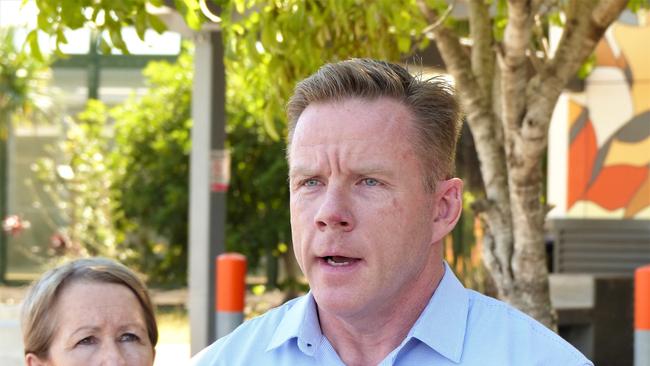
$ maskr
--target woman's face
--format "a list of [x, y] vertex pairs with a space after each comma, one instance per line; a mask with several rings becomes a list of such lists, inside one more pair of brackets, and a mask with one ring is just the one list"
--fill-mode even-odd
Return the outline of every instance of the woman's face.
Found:
[[80, 365], [89, 366], [127, 365], [138, 366], [152, 366], [154, 357], [154, 350], [148, 336], [143, 310], [136, 297], [127, 287], [116, 284], [78, 281], [68, 285], [59, 296], [54, 308], [56, 323], [55, 334], [46, 359], [41, 359], [31, 354], [27, 356], [27, 365], [70, 366]]

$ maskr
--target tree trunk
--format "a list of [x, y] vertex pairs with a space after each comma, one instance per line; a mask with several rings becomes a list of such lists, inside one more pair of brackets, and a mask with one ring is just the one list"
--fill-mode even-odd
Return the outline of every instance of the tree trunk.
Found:
[[544, 242], [544, 221], [546, 210], [541, 201], [544, 178], [540, 163], [547, 146], [548, 128], [554, 107], [564, 87], [591, 53], [609, 25], [616, 20], [627, 4], [627, 0], [571, 0], [564, 7], [566, 18], [562, 38], [552, 58], [538, 59], [530, 39], [541, 32], [534, 33], [535, 17], [545, 16], [539, 12], [545, 2], [540, 0], [526, 1], [508, 0], [508, 21], [502, 42], [494, 41], [487, 1], [469, 0], [469, 20], [472, 45], [469, 51], [463, 47], [457, 34], [445, 25], [436, 12], [427, 6], [425, 0], [417, 0], [418, 5], [423, 15], [433, 26], [431, 31], [449, 73], [455, 78], [459, 95], [476, 145], [487, 199], [475, 205], [484, 223], [483, 260], [496, 285], [499, 297], [532, 316], [550, 328], [556, 330], [556, 317], [550, 302]]
[[546, 254], [544, 244], [544, 224], [545, 210], [541, 203], [543, 176], [540, 163], [534, 170], [534, 174], [520, 177], [515, 166], [511, 168], [509, 181], [514, 233], [514, 250], [512, 263], [514, 278], [514, 288], [503, 298], [507, 301], [552, 329], [556, 329], [556, 315], [550, 303]]

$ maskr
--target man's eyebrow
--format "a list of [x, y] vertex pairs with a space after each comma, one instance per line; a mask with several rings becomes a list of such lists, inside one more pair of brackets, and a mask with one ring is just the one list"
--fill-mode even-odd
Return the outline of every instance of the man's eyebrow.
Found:
[[[395, 175], [391, 170], [379, 164], [374, 164], [370, 165], [362, 165], [355, 167], [351, 167], [350, 170], [353, 173], [357, 175], [381, 175], [391, 177]], [[289, 178], [297, 176], [315, 176], [319, 174], [318, 170], [315, 166], [301, 165], [297, 165], [289, 168]]]
[[368, 165], [370, 166], [365, 166], [353, 167], [351, 170], [359, 174], [365, 175], [380, 174], [390, 174], [390, 173], [389, 169], [376, 165]]
[[394, 176], [395, 172], [389, 168], [381, 165], [382, 164], [370, 164], [366, 165], [362, 165], [356, 166], [351, 167], [351, 171], [359, 175], [373, 175]]

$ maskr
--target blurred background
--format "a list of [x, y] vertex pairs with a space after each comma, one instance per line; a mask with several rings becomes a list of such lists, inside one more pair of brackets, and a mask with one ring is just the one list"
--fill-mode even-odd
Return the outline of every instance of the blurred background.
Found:
[[[0, 264], [0, 364], [23, 364], [17, 312], [27, 285], [49, 268], [76, 257], [103, 256], [117, 259], [141, 274], [151, 288], [161, 329], [156, 365], [179, 365], [215, 337], [213, 323], [214, 256], [225, 251], [244, 253], [248, 263], [246, 317], [255, 316], [309, 289], [293, 257], [289, 221], [284, 106], [295, 84], [324, 63], [354, 57], [373, 57], [405, 63], [415, 73], [446, 78], [463, 92], [468, 83], [453, 76], [460, 63], [449, 56], [444, 30], [450, 31], [467, 61], [479, 43], [472, 22], [485, 19], [490, 34], [492, 66], [485, 74], [474, 68], [478, 80], [494, 79], [493, 114], [501, 114], [497, 49], [510, 18], [507, 1], [478, 2], [488, 10], [477, 15], [471, 1], [264, 1], [132, 0], [123, 2], [0, 0]], [[572, 61], [577, 65], [561, 89], [534, 164], [539, 184], [535, 194], [546, 218], [539, 226], [544, 270], [530, 269], [549, 278], [550, 300], [559, 333], [599, 365], [631, 364], [633, 351], [633, 270], [650, 262], [650, 50], [646, 46], [650, 30], [645, 1], [630, 1], [586, 57]], [[474, 140], [478, 123], [465, 122], [458, 147], [457, 174], [465, 180], [464, 211], [456, 230], [445, 240], [445, 257], [466, 286], [496, 297], [504, 293], [501, 277], [483, 262], [495, 241], [488, 212], [494, 200], [484, 181], [487, 160], [478, 159], [477, 144], [500, 146], [502, 164], [509, 167], [499, 134]], [[560, 45], [574, 2], [550, 2], [535, 17], [526, 76], [533, 81]], [[196, 320], [191, 321], [188, 309], [193, 307]], [[438, 16], [427, 16], [422, 4]]]

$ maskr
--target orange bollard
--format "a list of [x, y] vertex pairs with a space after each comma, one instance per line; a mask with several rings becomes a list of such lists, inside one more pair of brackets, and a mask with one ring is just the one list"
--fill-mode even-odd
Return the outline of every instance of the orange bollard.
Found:
[[238, 253], [225, 253], [218, 256], [216, 260], [216, 276], [215, 280], [216, 286], [215, 310], [216, 332], [217, 339], [227, 335], [243, 322], [243, 316], [245, 293], [246, 261], [246, 257]]
[[635, 272], [635, 329], [634, 352], [634, 366], [650, 366], [650, 265], [642, 267], [638, 268]]

